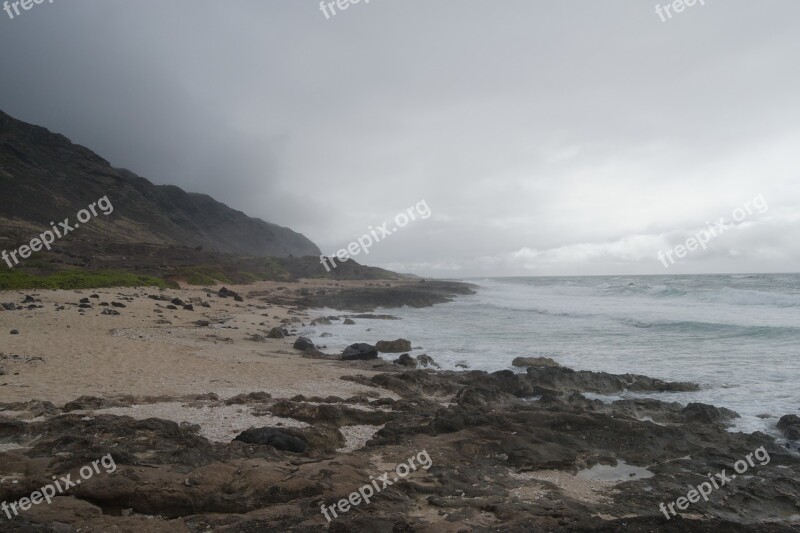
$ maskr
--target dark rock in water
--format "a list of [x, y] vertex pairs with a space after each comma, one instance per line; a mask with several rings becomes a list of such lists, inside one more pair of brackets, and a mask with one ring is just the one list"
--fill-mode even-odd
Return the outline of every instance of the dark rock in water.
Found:
[[261, 335], [257, 334], [253, 334], [246, 340], [248, 340], [256, 342], [265, 342], [266, 338]]
[[101, 302], [99, 305], [102, 307], [108, 307], [111, 305], [107, 302]]
[[349, 346], [342, 352], [342, 361], [365, 360], [369, 360], [378, 358], [378, 351], [375, 346], [364, 343], [358, 343]]
[[81, 298], [79, 302], [79, 303], [84, 304], [89, 304], [90, 302], [89, 298]]
[[556, 367], [560, 366], [557, 362], [550, 358], [542, 357], [516, 357], [512, 362], [512, 366], [517, 367], [535, 367], [539, 366]]
[[114, 307], [119, 308], [126, 308], [126, 305], [122, 303], [118, 302], [113, 302], [110, 304]]
[[407, 353], [401, 355], [398, 359], [393, 362], [399, 365], [412, 368], [416, 368], [418, 363], [416, 359], [409, 354]]
[[469, 369], [469, 366], [467, 362], [463, 360], [462, 361], [456, 362], [455, 365], [457, 368], [468, 369]]
[[27, 304], [35, 302], [35, 300], [32, 296], [28, 295], [26, 295], [26, 296], [22, 303], [25, 304]]
[[800, 418], [796, 415], [784, 415], [779, 420], [777, 424], [778, 429], [780, 429], [788, 439], [796, 440], [800, 439]]
[[681, 412], [686, 423], [692, 423], [712, 425], [720, 425], [725, 426], [730, 425], [730, 421], [736, 418], [740, 418], [739, 414], [731, 410], [724, 408], [720, 408], [710, 405], [699, 403], [689, 403]]
[[90, 298], [97, 299], [98, 299], [101, 297], [97, 294], [92, 294], [91, 296], [90, 294]]
[[293, 345], [294, 349], [302, 351], [305, 351], [309, 349], [316, 349], [314, 343], [310, 339], [301, 336], [297, 338]]
[[167, 305], [166, 308], [172, 310], [177, 310], [177, 307], [174, 305]]
[[357, 324], [351, 319], [348, 318], [344, 320], [343, 325], [353, 325]]
[[178, 298], [175, 298], [171, 300], [171, 304], [175, 305], [176, 306], [184, 306], [185, 304], [182, 300]]
[[194, 311], [194, 306], [191, 304], [187, 304], [183, 306], [183, 309], [189, 311]]
[[410, 341], [403, 339], [398, 339], [393, 341], [380, 341], [376, 344], [376, 348], [379, 352], [386, 353], [401, 353], [410, 351], [412, 349]]
[[2, 303], [2, 308], [8, 311], [13, 311], [17, 309], [17, 307], [15, 303]]
[[326, 338], [333, 337], [333, 334], [332, 334], [328, 332], [325, 332], [321, 334], [320, 337]]
[[295, 453], [303, 453], [306, 449], [307, 445], [302, 439], [287, 434], [276, 428], [264, 427], [266, 428], [252, 428], [244, 431], [233, 440], [244, 442], [249, 444], [268, 445], [282, 451], [287, 451]]
[[552, 390], [563, 391], [591, 392], [601, 394], [610, 394], [628, 390], [635, 391], [682, 392], [699, 390], [699, 386], [693, 383], [677, 382], [667, 382], [641, 375], [627, 374], [619, 375], [602, 372], [581, 371], [560, 367], [528, 367], [527, 372], [527, 385], [530, 385]]
[[104, 309], [101, 314], [104, 315], [117, 316], [121, 315], [119, 314], [121, 313], [113, 309], [107, 308], [109, 309]]
[[198, 320], [193, 323], [198, 327], [206, 327], [210, 326], [210, 322], [207, 320]]
[[218, 296], [222, 298], [226, 298], [230, 297], [234, 298], [235, 301], [240, 302], [244, 301], [242, 297], [237, 293], [226, 288], [227, 287], [222, 287], [218, 292]]
[[284, 330], [282, 328], [278, 327], [273, 327], [269, 332], [267, 336], [267, 338], [274, 339], [281, 339], [285, 338]]
[[427, 368], [427, 367], [440, 368], [440, 367], [431, 357], [426, 354], [423, 354], [419, 356], [418, 355], [417, 360], [420, 365]]
[[82, 303], [77, 306], [81, 309], [91, 309], [93, 308], [90, 304], [86, 303]]

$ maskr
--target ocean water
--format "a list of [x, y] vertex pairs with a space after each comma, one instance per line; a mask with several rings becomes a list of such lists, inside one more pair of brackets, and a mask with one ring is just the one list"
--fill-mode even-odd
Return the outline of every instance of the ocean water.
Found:
[[[691, 381], [701, 384], [702, 390], [690, 393], [627, 394], [623, 397], [651, 397], [684, 403], [695, 401], [731, 408], [742, 415], [732, 430], [751, 432], [757, 430], [777, 435], [775, 425], [779, 416], [800, 412], [800, 274], [756, 274], [746, 275], [570, 277], [467, 279], [479, 287], [477, 295], [458, 297], [454, 302], [423, 309], [378, 310], [402, 318], [396, 321], [358, 319], [356, 326], [331, 325], [307, 329], [306, 333], [317, 343], [336, 351], [353, 342], [374, 342], [402, 337], [412, 341], [412, 355], [427, 353], [445, 369], [456, 369], [459, 362], [473, 369], [492, 371], [511, 368], [511, 361], [518, 356], [546, 356], [570, 368], [617, 373], [636, 373], [672, 381]], [[334, 337], [319, 337], [325, 331]]]

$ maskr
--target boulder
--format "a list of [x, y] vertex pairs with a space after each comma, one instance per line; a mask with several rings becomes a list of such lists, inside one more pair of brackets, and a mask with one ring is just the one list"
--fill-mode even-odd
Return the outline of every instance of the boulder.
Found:
[[418, 355], [417, 360], [420, 366], [427, 367], [441, 368], [431, 357], [426, 354], [423, 354], [419, 356]]
[[311, 340], [306, 337], [300, 336], [302, 337], [298, 337], [294, 343], [293, 348], [297, 350], [304, 351], [311, 349], [316, 349], [315, 345]]
[[265, 427], [263, 428], [252, 428], [244, 431], [233, 440], [250, 444], [265, 445], [272, 446], [278, 450], [296, 453], [303, 453], [307, 448], [306, 442], [299, 438], [288, 434], [276, 428]]
[[409, 354], [404, 352], [398, 359], [393, 362], [399, 365], [411, 368], [416, 368], [418, 363], [416, 359]]
[[357, 324], [351, 319], [348, 318], [344, 320], [343, 325], [353, 325]]
[[274, 339], [283, 339], [285, 336], [284, 331], [282, 328], [278, 327], [273, 327], [269, 332], [267, 335], [267, 338]]
[[365, 360], [369, 360], [378, 358], [378, 351], [375, 346], [364, 343], [358, 343], [349, 346], [344, 350], [341, 357], [343, 361]]
[[800, 418], [796, 415], [784, 415], [779, 420], [777, 424], [778, 429], [780, 429], [788, 439], [795, 440], [800, 439]]
[[557, 367], [561, 366], [557, 362], [550, 358], [542, 357], [516, 357], [512, 362], [512, 366], [517, 367], [538, 367], [542, 366], [547, 367]]
[[379, 352], [386, 353], [399, 353], [408, 352], [412, 349], [410, 341], [403, 339], [398, 339], [393, 341], [380, 341], [376, 344], [376, 348]]

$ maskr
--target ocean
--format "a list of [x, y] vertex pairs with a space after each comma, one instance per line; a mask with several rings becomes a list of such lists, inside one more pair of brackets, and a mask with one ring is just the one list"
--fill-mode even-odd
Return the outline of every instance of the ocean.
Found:
[[[702, 385], [701, 391], [686, 393], [626, 394], [608, 397], [590, 395], [608, 402], [623, 397], [648, 397], [684, 403], [696, 401], [734, 409], [742, 416], [731, 430], [748, 432], [761, 431], [778, 436], [775, 424], [780, 416], [800, 412], [800, 274], [757, 274], [745, 275], [550, 277], [464, 279], [478, 286], [477, 295], [459, 297], [453, 302], [423, 309], [412, 308], [377, 310], [403, 319], [395, 321], [356, 319], [356, 326], [320, 326], [303, 332], [332, 352], [352, 343], [405, 338], [412, 342], [414, 356], [425, 352], [444, 368], [456, 370], [459, 363], [473, 369], [491, 371], [513, 368], [510, 363], [516, 356], [544, 356], [574, 369], [639, 374], [671, 381], [692, 381]], [[326, 309], [325, 314], [342, 314]], [[333, 337], [319, 337], [326, 331]], [[386, 360], [397, 357], [384, 353]]]

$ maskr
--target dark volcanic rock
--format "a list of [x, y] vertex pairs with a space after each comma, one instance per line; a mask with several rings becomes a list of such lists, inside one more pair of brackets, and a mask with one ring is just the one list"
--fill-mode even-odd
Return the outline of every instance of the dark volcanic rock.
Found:
[[412, 368], [416, 368], [418, 363], [416, 359], [406, 352], [393, 362], [396, 364], [403, 366]]
[[282, 451], [287, 451], [295, 453], [302, 453], [306, 450], [307, 444], [301, 439], [284, 433], [281, 429], [265, 427], [266, 428], [252, 428], [243, 432], [234, 439], [243, 442], [250, 444], [267, 445]]
[[304, 351], [311, 349], [317, 349], [313, 342], [309, 339], [301, 336], [296, 339], [292, 347], [297, 350]]
[[348, 346], [343, 352], [341, 358], [344, 361], [365, 360], [378, 359], [378, 352], [375, 346], [364, 343], [359, 343]]
[[785, 415], [780, 418], [777, 424], [778, 429], [780, 429], [788, 439], [796, 440], [800, 439], [800, 418], [796, 415]]
[[542, 357], [515, 357], [512, 362], [512, 366], [517, 367], [535, 367], [539, 366], [556, 367], [560, 366], [556, 361], [550, 358]]
[[603, 394], [611, 394], [626, 390], [637, 391], [656, 391], [663, 392], [694, 391], [699, 390], [698, 384], [677, 382], [666, 382], [645, 376], [632, 374], [616, 375], [603, 372], [579, 371], [561, 367], [529, 367], [527, 370], [528, 384], [554, 390], [588, 392]]
[[13, 311], [17, 309], [17, 307], [16, 303], [10, 302], [12, 303], [2, 303], [2, 308], [6, 310], [7, 311]]
[[267, 335], [267, 338], [274, 339], [282, 339], [286, 336], [283, 329], [279, 327], [273, 327], [269, 332]]
[[226, 288], [227, 287], [223, 287], [218, 291], [218, 295], [222, 298], [232, 297], [235, 301], [240, 302], [244, 301], [242, 297], [237, 293]]
[[736, 418], [740, 418], [739, 414], [731, 410], [724, 408], [720, 408], [710, 405], [699, 403], [689, 403], [681, 412], [686, 423], [693, 423], [725, 426], [730, 425], [731, 421]]
[[379, 352], [384, 353], [398, 353], [407, 352], [411, 350], [411, 345], [410, 341], [403, 339], [399, 339], [392, 341], [380, 341], [376, 344], [376, 348]]

